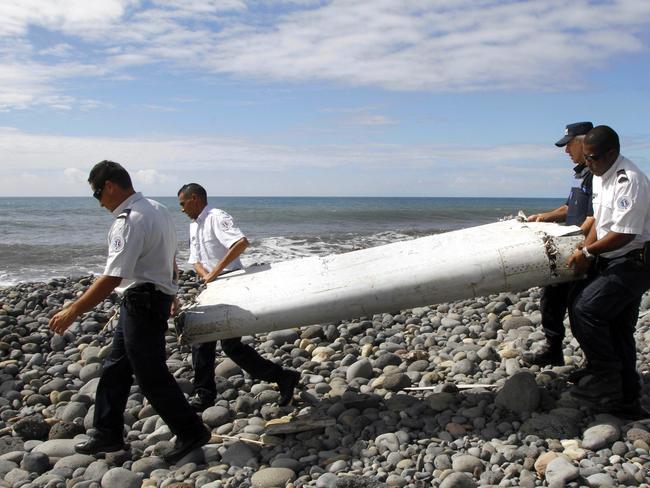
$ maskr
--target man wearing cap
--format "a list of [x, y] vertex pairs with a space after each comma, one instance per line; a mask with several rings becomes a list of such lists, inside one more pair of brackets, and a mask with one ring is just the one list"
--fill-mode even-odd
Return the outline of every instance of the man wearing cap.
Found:
[[[575, 164], [574, 170], [575, 178], [580, 180], [580, 186], [573, 187], [565, 204], [552, 211], [532, 215], [527, 219], [532, 222], [563, 222], [569, 225], [581, 225], [585, 224], [587, 217], [593, 215], [591, 202], [592, 198], [592, 174], [584, 162], [582, 141], [584, 137], [593, 127], [592, 122], [578, 122], [567, 125], [563, 137], [554, 144], [558, 147], [565, 147], [565, 151]], [[562, 345], [565, 333], [564, 320], [567, 309], [567, 301], [571, 284], [567, 283], [547, 286], [543, 289], [540, 305], [542, 316], [542, 324], [547, 342], [538, 353], [529, 355], [525, 358], [529, 364], [543, 366], [564, 364]]]
[[572, 395], [593, 404], [596, 408], [629, 418], [636, 419], [650, 416], [640, 405], [640, 378], [636, 369], [636, 349], [634, 337], [641, 297], [650, 286], [650, 180], [636, 165], [620, 154], [620, 145], [617, 133], [608, 126], [597, 126], [586, 135], [583, 142], [585, 159], [593, 175], [593, 204], [595, 221], [583, 244], [569, 258], [568, 264], [579, 274], [588, 273], [588, 278], [576, 283], [569, 300], [569, 313], [573, 332], [587, 359], [587, 373], [572, 390]]

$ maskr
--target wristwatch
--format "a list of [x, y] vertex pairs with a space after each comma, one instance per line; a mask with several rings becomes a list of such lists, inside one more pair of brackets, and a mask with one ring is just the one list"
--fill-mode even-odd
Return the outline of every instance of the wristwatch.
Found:
[[595, 256], [588, 251], [587, 246], [583, 246], [581, 250], [583, 255], [588, 259], [593, 259]]

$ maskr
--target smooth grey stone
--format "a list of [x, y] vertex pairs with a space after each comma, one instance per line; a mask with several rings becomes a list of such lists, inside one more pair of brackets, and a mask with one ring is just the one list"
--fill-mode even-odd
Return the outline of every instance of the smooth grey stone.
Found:
[[84, 383], [92, 379], [100, 377], [102, 372], [102, 367], [100, 363], [92, 363], [88, 364], [81, 369], [79, 373], [79, 377]]
[[564, 457], [560, 456], [551, 461], [547, 466], [545, 473], [545, 477], [549, 485], [553, 483], [567, 483], [579, 477], [579, 469]]
[[224, 378], [229, 378], [236, 375], [241, 375], [242, 371], [240, 367], [233, 361], [229, 358], [225, 357], [216, 367], [215, 370], [215, 375]]
[[600, 424], [589, 428], [583, 433], [582, 448], [596, 451], [602, 448], [610, 445], [620, 437], [620, 431], [616, 426], [609, 424]]
[[84, 473], [83, 478], [87, 480], [99, 482], [102, 478], [105, 473], [110, 469], [109, 465], [103, 460], [96, 460], [87, 467]]
[[[20, 468], [28, 471], [39, 472], [39, 466], [43, 465], [44, 466], [40, 472], [43, 472], [49, 468], [49, 459], [46, 455], [44, 462], [41, 457], [34, 461], [26, 465], [20, 464]], [[5, 475], [10, 471], [19, 467], [18, 463], [4, 459], [0, 459], [0, 478], [4, 478]], [[34, 466], [35, 469], [30, 468]]]
[[387, 452], [395, 452], [399, 451], [399, 447], [400, 443], [399, 439], [395, 433], [390, 432], [379, 435], [375, 439], [375, 444], [380, 454], [384, 455]]
[[337, 480], [338, 478], [336, 474], [332, 473], [322, 473], [316, 481], [316, 488], [336, 488]]
[[301, 337], [295, 330], [291, 329], [287, 329], [285, 330], [280, 330], [269, 332], [266, 339], [272, 341], [276, 348], [285, 344], [292, 344]]
[[54, 466], [54, 469], [63, 468], [69, 468], [73, 470], [82, 467], [86, 467], [96, 460], [93, 456], [91, 456], [77, 453], [72, 455], [64, 457], [58, 460]]
[[86, 415], [88, 410], [86, 404], [79, 402], [69, 402], [65, 407], [61, 413], [58, 417], [62, 420], [67, 421], [72, 421], [77, 418], [84, 418]]
[[483, 470], [483, 466], [481, 460], [475, 456], [467, 455], [461, 455], [459, 456], [455, 456], [452, 460], [452, 470], [459, 472], [466, 472], [473, 473], [477, 469]]
[[286, 484], [295, 480], [296, 474], [291, 469], [285, 468], [275, 468], [271, 467], [262, 469], [253, 474], [251, 478], [252, 486], [255, 488], [273, 488], [286, 486]]
[[401, 373], [397, 373], [391, 374], [385, 376], [383, 384], [383, 388], [389, 391], [398, 391], [402, 390], [407, 387], [411, 386], [411, 381], [409, 377], [405, 374]]
[[133, 462], [131, 466], [131, 471], [143, 473], [145, 477], [149, 477], [152, 471], [159, 469], [163, 469], [167, 467], [167, 465], [164, 460], [160, 457], [156, 456], [150, 456], [139, 459]]
[[242, 467], [247, 466], [248, 461], [252, 458], [256, 459], [256, 454], [249, 446], [242, 442], [238, 441], [227, 447], [222, 456], [222, 460], [223, 462], [232, 466]]
[[74, 445], [81, 441], [78, 439], [58, 439], [54, 440], [48, 440], [36, 446], [32, 452], [43, 452], [51, 458], [61, 458], [75, 454]]
[[433, 410], [437, 412], [442, 412], [450, 408], [457, 400], [456, 394], [445, 392], [441, 392], [439, 393], [434, 393], [427, 396], [423, 401]]
[[356, 361], [356, 362], [349, 366], [346, 373], [346, 377], [348, 381], [352, 381], [356, 378], [364, 378], [369, 379], [374, 375], [372, 365], [368, 359], [369, 358], [363, 358]]
[[533, 325], [530, 319], [520, 316], [512, 316], [503, 321], [502, 326], [503, 330], [507, 332], [508, 331], [516, 329], [523, 327], [532, 327]]
[[101, 479], [101, 486], [127, 488], [140, 488], [144, 476], [140, 473], [133, 472], [122, 467], [115, 467], [106, 472]]
[[19, 466], [29, 472], [34, 472], [38, 474], [41, 474], [50, 469], [51, 466], [49, 458], [45, 453], [37, 452], [31, 452], [25, 454]]
[[227, 408], [220, 406], [212, 406], [203, 411], [201, 415], [203, 422], [212, 428], [218, 427], [227, 423], [233, 418], [233, 413]]
[[506, 381], [503, 387], [496, 396], [495, 403], [513, 412], [519, 413], [532, 412], [536, 410], [540, 404], [541, 396], [538, 385], [536, 384], [534, 374], [524, 371], [522, 371], [509, 378]]
[[459, 473], [453, 472], [446, 476], [440, 484], [440, 488], [476, 488], [477, 484], [474, 480], [464, 473]]
[[605, 473], [598, 473], [590, 475], [586, 478], [589, 486], [593, 488], [597, 488], [603, 486], [616, 486], [616, 483], [612, 477]]

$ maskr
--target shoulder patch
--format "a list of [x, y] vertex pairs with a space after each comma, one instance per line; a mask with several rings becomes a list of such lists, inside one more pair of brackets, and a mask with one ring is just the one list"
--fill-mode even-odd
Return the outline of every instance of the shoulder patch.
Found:
[[125, 245], [124, 239], [122, 235], [117, 235], [112, 237], [110, 245], [110, 251], [113, 253], [118, 253], [124, 249], [124, 243]]
[[622, 210], [626, 210], [631, 207], [632, 203], [628, 196], [622, 196], [620, 197], [619, 197], [616, 203], [618, 209]]
[[227, 214], [224, 214], [220, 220], [219, 225], [223, 231], [227, 231], [231, 230], [234, 226], [234, 224], [231, 216]]

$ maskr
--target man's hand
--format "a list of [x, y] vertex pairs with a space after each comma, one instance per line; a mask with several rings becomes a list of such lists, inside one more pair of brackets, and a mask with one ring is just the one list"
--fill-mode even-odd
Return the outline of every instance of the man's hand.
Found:
[[62, 310], [57, 313], [50, 319], [49, 324], [49, 328], [57, 334], [62, 335], [72, 324], [78, 316], [73, 307], [69, 307], [63, 310]]
[[171, 305], [170, 316], [172, 317], [176, 316], [180, 309], [180, 304], [177, 296], [174, 296], [174, 298]]
[[545, 214], [534, 214], [529, 216], [528, 215], [527, 220], [529, 222], [543, 222], [543, 215]]
[[79, 299], [74, 302], [68, 307], [58, 312], [50, 319], [49, 328], [53, 331], [61, 335], [68, 329], [78, 316], [90, 310], [107, 297], [122, 281], [122, 277], [116, 277], [103, 275], [98, 278]]
[[576, 249], [569, 258], [567, 262], [568, 267], [573, 269], [575, 275], [584, 275], [589, 268], [591, 264], [591, 260], [586, 257], [580, 249]]

